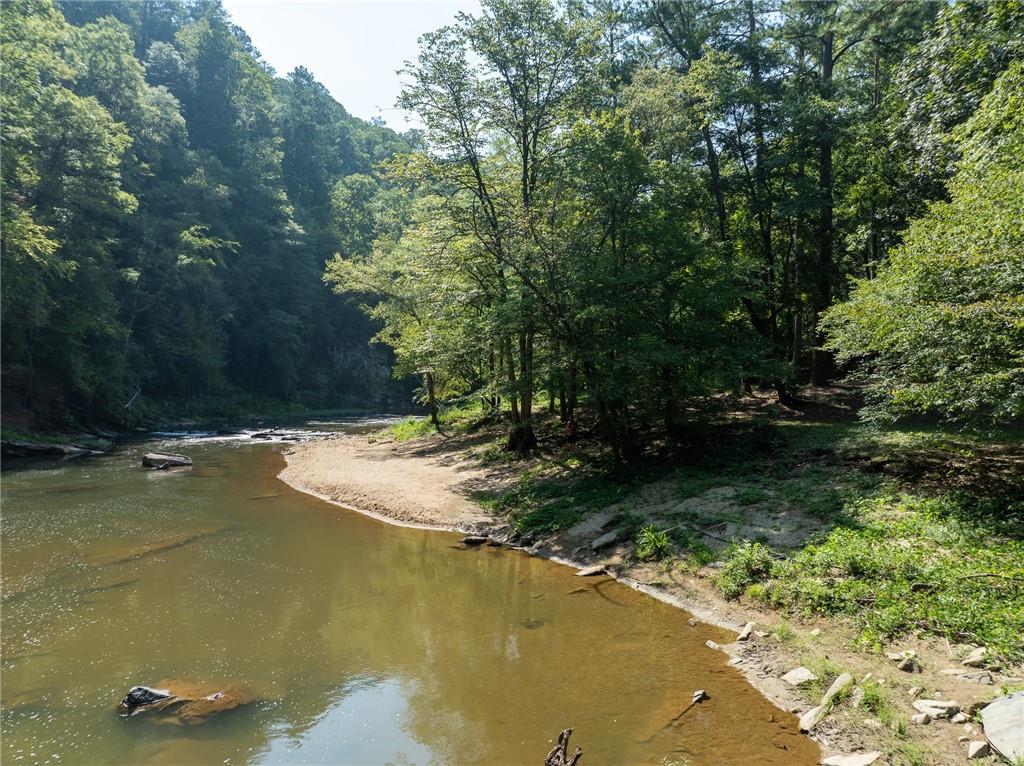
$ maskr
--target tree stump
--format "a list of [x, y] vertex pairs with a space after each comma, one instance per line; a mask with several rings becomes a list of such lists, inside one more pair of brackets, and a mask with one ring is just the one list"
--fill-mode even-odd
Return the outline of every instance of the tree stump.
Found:
[[573, 728], [567, 728], [561, 732], [554, 748], [550, 751], [545, 760], [544, 766], [576, 766], [582, 755], [582, 750], [578, 745], [570, 757], [566, 754]]

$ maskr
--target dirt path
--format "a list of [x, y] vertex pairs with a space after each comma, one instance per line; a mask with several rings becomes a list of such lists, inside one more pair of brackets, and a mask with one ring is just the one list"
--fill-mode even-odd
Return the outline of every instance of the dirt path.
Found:
[[278, 477], [294, 488], [356, 511], [405, 526], [452, 530], [471, 533], [483, 531], [494, 526], [495, 519], [472, 500], [469, 494], [488, 480], [488, 473], [463, 457], [445, 443], [434, 440], [401, 443], [387, 442], [370, 442], [366, 437], [353, 435], [329, 438], [300, 444], [285, 453], [287, 465]]

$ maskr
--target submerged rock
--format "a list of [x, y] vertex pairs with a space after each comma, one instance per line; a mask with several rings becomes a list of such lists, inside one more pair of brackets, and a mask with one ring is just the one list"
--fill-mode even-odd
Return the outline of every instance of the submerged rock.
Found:
[[147, 705], [151, 705], [156, 702], [169, 698], [171, 695], [170, 691], [165, 689], [155, 689], [143, 686], [134, 686], [128, 692], [120, 704], [123, 709], [132, 709]]
[[218, 688], [198, 685], [183, 681], [162, 682], [161, 688], [137, 686], [131, 688], [118, 706], [119, 713], [126, 718], [146, 713], [160, 722], [182, 725], [195, 725], [203, 722], [213, 714], [230, 710], [253, 701], [254, 697], [247, 689], [234, 685]]
[[98, 454], [86, 447], [72, 444], [56, 444], [40, 443], [12, 440], [4, 440], [0, 445], [0, 451], [5, 458], [24, 457], [76, 457], [91, 454]]

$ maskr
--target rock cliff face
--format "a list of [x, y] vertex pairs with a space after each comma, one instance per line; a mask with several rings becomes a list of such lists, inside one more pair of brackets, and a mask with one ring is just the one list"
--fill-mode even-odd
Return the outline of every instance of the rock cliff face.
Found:
[[412, 396], [417, 383], [412, 379], [397, 380], [392, 376], [393, 354], [389, 348], [380, 344], [371, 344], [360, 338], [337, 339], [328, 350], [332, 366], [332, 374], [338, 377], [332, 382], [345, 401], [339, 402], [340, 406], [348, 406], [386, 411], [409, 411], [413, 406]]

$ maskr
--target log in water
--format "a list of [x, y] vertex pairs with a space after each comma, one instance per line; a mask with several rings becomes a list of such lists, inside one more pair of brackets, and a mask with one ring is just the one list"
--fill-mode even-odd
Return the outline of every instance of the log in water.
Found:
[[[457, 535], [391, 527], [293, 491], [274, 478], [282, 464], [278, 446], [238, 440], [187, 444], [198, 468], [190, 472], [138, 471], [142, 452], [185, 449], [173, 442], [147, 444], [115, 455], [43, 470], [7, 472], [3, 484], [3, 762], [81, 764], [542, 763], [560, 730], [571, 727], [585, 754], [581, 764], [634, 763], [743, 764], [816, 764], [817, 746], [797, 733], [796, 719], [769, 704], [704, 643], [729, 637], [710, 627], [687, 625], [687, 615], [601, 576], [580, 580], [570, 568], [489, 546], [465, 548]], [[156, 684], [165, 679], [184, 679], [202, 689], [246, 688], [254, 700], [187, 727], [161, 716], [120, 718], [115, 707], [131, 686]], [[695, 689], [707, 689], [709, 698], [679, 717]]]

